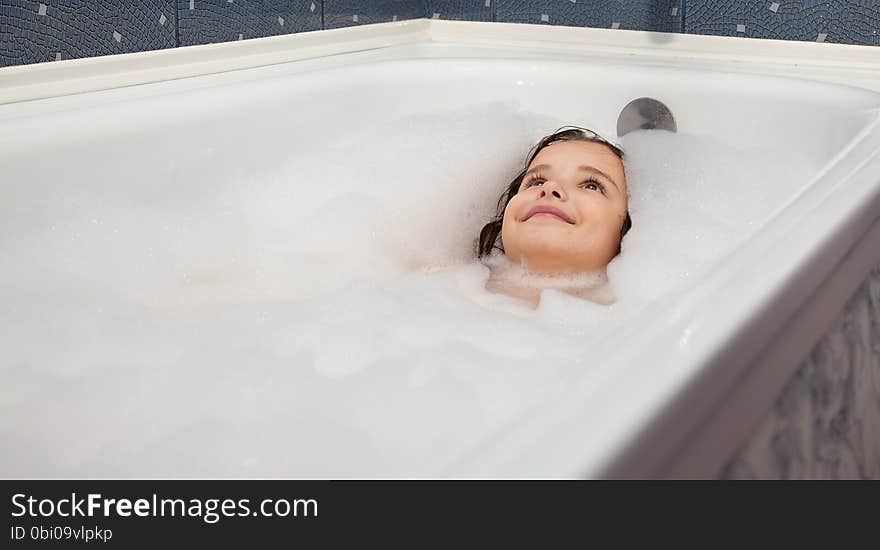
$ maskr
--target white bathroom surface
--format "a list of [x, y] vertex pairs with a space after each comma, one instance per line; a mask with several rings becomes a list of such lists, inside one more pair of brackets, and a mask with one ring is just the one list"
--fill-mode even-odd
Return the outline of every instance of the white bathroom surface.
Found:
[[[414, 44], [213, 75], [0, 106], [0, 259], [0, 340], [4, 381], [0, 389], [0, 475], [11, 477], [275, 477], [594, 476], [675, 403], [699, 413], [713, 393], [737, 373], [718, 370], [747, 360], [755, 351], [728, 348], [757, 317], [847, 211], [877, 202], [878, 182], [861, 176], [877, 167], [879, 94], [845, 86], [672, 65], [663, 61], [455, 44]], [[647, 95], [663, 100], [676, 115], [680, 133], [638, 132], [623, 138], [634, 226], [608, 271], [618, 301], [606, 307], [547, 290], [537, 310], [483, 288], [489, 269], [472, 258], [473, 241], [533, 143], [563, 124], [587, 125], [612, 139], [618, 111], [632, 99]]]

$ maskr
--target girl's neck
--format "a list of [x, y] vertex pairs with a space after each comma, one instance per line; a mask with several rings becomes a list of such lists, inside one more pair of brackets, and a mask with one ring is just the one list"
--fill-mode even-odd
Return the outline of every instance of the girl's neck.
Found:
[[493, 254], [483, 260], [490, 269], [490, 277], [486, 284], [487, 290], [504, 293], [528, 301], [536, 308], [540, 300], [541, 290], [552, 289], [605, 305], [609, 305], [615, 301], [605, 270], [593, 272], [547, 274], [531, 272], [522, 266], [512, 263], [502, 254]]

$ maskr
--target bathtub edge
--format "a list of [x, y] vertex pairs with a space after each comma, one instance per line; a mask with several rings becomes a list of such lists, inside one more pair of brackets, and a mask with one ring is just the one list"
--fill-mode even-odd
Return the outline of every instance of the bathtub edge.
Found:
[[745, 66], [754, 74], [797, 77], [880, 91], [880, 53], [876, 47], [701, 35], [687, 35], [646, 31], [549, 26], [533, 24], [414, 19], [406, 21], [375, 24], [219, 43], [0, 68], [0, 105], [5, 104], [232, 71], [307, 59], [407, 44], [456, 43], [502, 46], [672, 60], [690, 59], [710, 62], [737, 73]]

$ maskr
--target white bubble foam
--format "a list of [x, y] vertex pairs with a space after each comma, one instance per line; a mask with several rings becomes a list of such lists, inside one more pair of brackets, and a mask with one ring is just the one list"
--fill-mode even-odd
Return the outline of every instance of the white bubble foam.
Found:
[[[0, 437], [17, 452], [0, 454], [0, 472], [12, 476], [313, 476], [430, 475], [588, 365], [598, 342], [634, 323], [640, 312], [735, 247], [792, 195], [815, 168], [789, 152], [730, 147], [711, 137], [642, 132], [625, 137], [633, 227], [607, 272], [617, 301], [606, 307], [554, 290], [545, 291], [537, 311], [514, 298], [485, 291], [490, 269], [473, 258], [473, 241], [530, 148], [542, 136], [569, 122], [524, 113], [511, 104], [497, 103], [446, 112], [408, 115], [339, 129], [315, 123], [283, 136], [285, 158], [262, 168], [246, 158], [226, 163], [223, 136], [197, 142], [190, 172], [156, 152], [155, 162], [122, 181], [87, 169], [88, 158], [61, 169], [50, 166], [35, 180], [4, 186], [1, 218], [0, 255], [8, 259], [0, 278], [0, 324], [4, 353]], [[77, 185], [60, 185], [66, 172]]]

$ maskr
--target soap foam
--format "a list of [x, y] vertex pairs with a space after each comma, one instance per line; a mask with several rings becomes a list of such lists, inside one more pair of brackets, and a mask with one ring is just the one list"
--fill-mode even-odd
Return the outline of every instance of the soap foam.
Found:
[[156, 175], [177, 173], [165, 165], [124, 182], [93, 175], [64, 186], [38, 176], [26, 187], [4, 186], [1, 217], [23, 211], [0, 240], [0, 255], [8, 260], [0, 277], [5, 382], [0, 389], [0, 436], [14, 452], [0, 454], [0, 471], [9, 476], [431, 476], [572, 376], [591, 369], [598, 344], [625, 333], [645, 308], [688, 282], [747, 238], [819, 168], [785, 150], [752, 150], [746, 142], [683, 133], [637, 132], [623, 138], [633, 227], [607, 271], [617, 302], [605, 307], [549, 288], [536, 311], [514, 298], [485, 291], [491, 266], [474, 258], [474, 239], [494, 213], [496, 202], [539, 138], [572, 121], [539, 116], [501, 102], [443, 112], [395, 116], [381, 124], [337, 129], [314, 127], [290, 137], [289, 157], [274, 166], [225, 169], [216, 151], [203, 150], [205, 168], [172, 185]]

